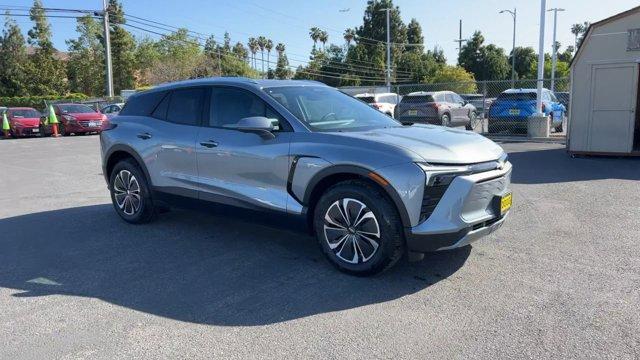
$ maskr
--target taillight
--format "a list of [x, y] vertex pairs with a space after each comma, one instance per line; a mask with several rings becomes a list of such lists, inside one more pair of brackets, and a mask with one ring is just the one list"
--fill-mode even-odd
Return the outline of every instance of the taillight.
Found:
[[431, 106], [433, 108], [436, 110], [439, 110], [439, 105], [436, 103], [432, 103]]

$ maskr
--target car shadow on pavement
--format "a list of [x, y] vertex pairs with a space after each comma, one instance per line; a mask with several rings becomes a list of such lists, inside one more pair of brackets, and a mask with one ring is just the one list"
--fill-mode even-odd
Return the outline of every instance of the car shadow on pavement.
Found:
[[640, 158], [602, 157], [582, 157], [572, 158], [563, 147], [558, 149], [552, 149], [516, 152], [509, 152], [509, 160], [514, 166], [511, 182], [519, 184], [543, 184], [608, 179], [640, 180]]
[[58, 294], [96, 298], [121, 306], [155, 315], [188, 322], [228, 326], [243, 325], [263, 325], [389, 301], [423, 290], [429, 286], [450, 276], [463, 266], [471, 251], [471, 247], [427, 255], [423, 262], [409, 263], [403, 259], [392, 269], [377, 277], [361, 278], [345, 275], [334, 269], [323, 257], [314, 239], [306, 234], [259, 225], [233, 218], [189, 211], [177, 210], [161, 216], [156, 223], [144, 225], [128, 225], [118, 218], [110, 204], [71, 208], [0, 219], [0, 287], [15, 289], [14, 297], [38, 297]]

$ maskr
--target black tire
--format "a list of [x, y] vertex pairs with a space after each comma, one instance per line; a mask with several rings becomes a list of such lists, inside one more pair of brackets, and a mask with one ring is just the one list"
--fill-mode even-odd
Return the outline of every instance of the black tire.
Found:
[[564, 117], [563, 119], [559, 126], [555, 127], [555, 131], [556, 133], [560, 133], [564, 131], [564, 126], [563, 128], [564, 122]]
[[[318, 242], [325, 256], [339, 270], [352, 275], [361, 276], [368, 276], [377, 274], [386, 270], [394, 265], [401, 257], [404, 251], [404, 241], [401, 221], [396, 208], [383, 191], [375, 186], [364, 181], [356, 180], [349, 180], [337, 184], [328, 189], [322, 196], [315, 207], [314, 215], [314, 228]], [[346, 203], [347, 214], [353, 219], [354, 225], [347, 228], [340, 229], [325, 220], [325, 215], [335, 219], [344, 214], [340, 207]], [[351, 263], [340, 256], [355, 259], [355, 263]], [[375, 248], [367, 237], [379, 245]], [[365, 237], [361, 237], [365, 231], [369, 231]], [[336, 247], [331, 250], [330, 242]], [[370, 216], [369, 212], [373, 214], [373, 220]], [[342, 242], [338, 240], [347, 237]], [[380, 236], [369, 235], [376, 233]]]
[[[113, 207], [121, 218], [128, 223], [137, 224], [147, 223], [152, 221], [156, 218], [157, 214], [146, 178], [136, 162], [130, 158], [117, 163], [113, 168], [109, 177], [109, 185]], [[124, 177], [126, 173], [130, 173], [137, 184], [138, 194], [137, 198], [134, 196], [136, 186], [132, 186], [131, 178]], [[118, 175], [124, 182], [117, 182]], [[139, 200], [137, 208], [135, 205], [135, 199]], [[129, 188], [123, 183], [130, 183]], [[128, 204], [125, 197], [129, 197]], [[122, 190], [126, 190], [125, 194]]]
[[451, 126], [450, 125], [450, 115], [447, 113], [446, 113], [441, 116], [441, 125], [447, 127]]
[[466, 130], [473, 131], [474, 131], [474, 127], [476, 126], [477, 120], [477, 116], [476, 112], [472, 111], [470, 111], [469, 116], [469, 122], [466, 126]]

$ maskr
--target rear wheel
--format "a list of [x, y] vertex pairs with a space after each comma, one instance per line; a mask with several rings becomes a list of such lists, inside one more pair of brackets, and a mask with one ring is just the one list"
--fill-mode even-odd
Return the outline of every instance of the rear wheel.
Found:
[[360, 276], [374, 275], [388, 269], [400, 259], [404, 250], [404, 243], [402, 235], [402, 226], [396, 208], [381, 190], [366, 182], [353, 180], [339, 183], [330, 188], [320, 199], [315, 209], [314, 216], [314, 226], [317, 239], [323, 252], [327, 258], [335, 267], [344, 272]]
[[66, 129], [63, 123], [61, 122], [59, 122], [58, 125], [58, 132], [60, 136], [66, 136], [68, 135], [66, 131]]
[[473, 131], [477, 126], [478, 119], [475, 111], [470, 111], [469, 116], [469, 122], [466, 126], [466, 130]]
[[147, 223], [155, 219], [156, 215], [155, 207], [152, 200], [150, 189], [142, 172], [136, 163], [130, 159], [118, 162], [114, 167], [110, 175], [110, 180], [109, 184], [113, 206], [120, 217], [127, 222], [135, 224]]
[[441, 120], [441, 125], [444, 126], [449, 127], [450, 125], [450, 115], [445, 113], [445, 114], [442, 115]]

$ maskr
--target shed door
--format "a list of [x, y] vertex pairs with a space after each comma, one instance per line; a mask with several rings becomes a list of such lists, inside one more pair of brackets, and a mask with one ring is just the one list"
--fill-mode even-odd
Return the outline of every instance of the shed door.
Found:
[[589, 136], [589, 150], [595, 152], [628, 152], [632, 151], [636, 100], [637, 95], [638, 63], [619, 63], [621, 64], [597, 65], [592, 65], [591, 88], [591, 116]]

